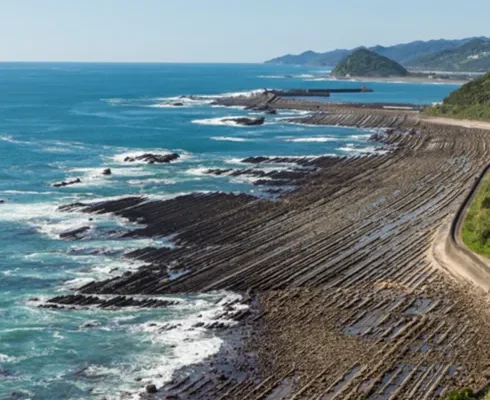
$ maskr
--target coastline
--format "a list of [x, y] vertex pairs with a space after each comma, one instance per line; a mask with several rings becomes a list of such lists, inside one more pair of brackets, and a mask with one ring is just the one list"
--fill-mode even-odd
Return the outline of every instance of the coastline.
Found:
[[336, 77], [331, 80], [343, 81], [364, 82], [372, 82], [395, 83], [412, 83], [435, 84], [462, 85], [467, 83], [472, 79], [449, 78], [445, 79], [441, 78], [417, 77], [418, 76], [395, 77], [370, 77], [354, 76], [348, 78]]
[[[227, 290], [250, 295], [258, 307], [235, 328], [231, 328], [229, 340], [218, 357], [228, 360], [213, 371], [215, 361], [209, 360], [202, 369], [193, 367], [176, 373], [176, 381], [160, 389], [157, 399], [172, 395], [203, 399], [226, 398], [310, 398], [328, 394], [332, 400], [385, 395], [391, 399], [421, 396], [425, 399], [436, 398], [455, 388], [484, 384], [487, 357], [476, 350], [490, 341], [484, 293], [456, 282], [432, 264], [427, 254], [439, 229], [454, 212], [488, 157], [490, 133], [448, 121], [425, 120], [416, 111], [390, 110], [371, 105], [337, 105], [259, 95], [254, 97], [236, 97], [218, 100], [219, 105], [279, 109], [299, 109], [314, 112], [308, 116], [292, 118], [288, 122], [351, 126], [380, 130], [374, 138], [380, 146], [389, 146], [389, 152], [353, 157], [321, 157], [307, 162], [316, 169], [303, 177], [295, 190], [282, 193], [275, 202], [243, 196], [215, 195], [190, 196], [176, 200], [146, 202], [113, 200], [83, 209], [88, 213], [113, 213], [145, 224], [146, 228], [134, 230], [131, 235], [142, 237], [171, 234], [178, 247], [172, 250], [142, 249], [127, 255], [141, 261], [151, 261], [152, 266], [141, 268], [137, 273], [87, 285], [79, 289], [79, 301], [108, 292], [129, 296], [142, 293], [156, 295]], [[185, 265], [188, 272], [170, 282], [158, 273], [160, 265]], [[260, 157], [254, 160], [258, 167], [268, 165], [270, 159]], [[246, 333], [236, 342], [233, 334], [243, 328]], [[240, 361], [241, 357], [251, 361], [251, 365]], [[231, 371], [221, 379], [222, 370]], [[465, 354], [475, 355], [470, 361]], [[467, 159], [459, 158], [464, 151]], [[227, 352], [230, 348], [243, 350]]]

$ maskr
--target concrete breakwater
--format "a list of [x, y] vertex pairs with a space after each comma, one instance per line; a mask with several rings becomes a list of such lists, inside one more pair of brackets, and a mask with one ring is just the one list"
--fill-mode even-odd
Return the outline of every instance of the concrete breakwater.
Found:
[[369, 112], [378, 111], [376, 112], [386, 111], [386, 115], [391, 115], [392, 117], [396, 115], [418, 115], [418, 113], [423, 107], [422, 105], [401, 103], [339, 103], [305, 99], [298, 99], [276, 95], [276, 94], [266, 91], [260, 94], [252, 96], [238, 96], [221, 98], [216, 100], [213, 104], [224, 106], [237, 106], [244, 107], [248, 109], [264, 110], [292, 110], [316, 112], [339, 112], [343, 111], [349, 113], [361, 109]]
[[[490, 159], [490, 131], [425, 123], [413, 111], [392, 111], [370, 106], [321, 105], [325, 114], [315, 115], [319, 124], [332, 124], [332, 118], [351, 126], [392, 128], [393, 132], [382, 139], [393, 148], [387, 154], [339, 158], [289, 159], [281, 161], [313, 170], [302, 178], [296, 189], [285, 193], [274, 201], [241, 194], [196, 194], [165, 201], [152, 201], [139, 197], [107, 201], [96, 204], [77, 204], [62, 208], [67, 212], [75, 208], [90, 213], [112, 213], [142, 224], [128, 236], [170, 236], [175, 248], [142, 248], [125, 255], [147, 264], [135, 272], [84, 286], [71, 298], [56, 297], [50, 304], [73, 305], [82, 302], [101, 304], [100, 299], [109, 294], [116, 296], [116, 303], [138, 305], [132, 298], [138, 295], [155, 296], [226, 289], [248, 294], [253, 306], [250, 313], [229, 310], [238, 322], [250, 329], [241, 351], [242, 356], [225, 360], [226, 368], [214, 364], [204, 372], [181, 376], [159, 391], [157, 398], [219, 399], [383, 399], [436, 399], [455, 388], [468, 386], [477, 387], [486, 384], [489, 359], [481, 349], [490, 346], [490, 322], [484, 292], [452, 278], [437, 267], [429, 255], [434, 238], [442, 225], [448, 223]], [[288, 107], [298, 103], [275, 97], [260, 96], [255, 99], [224, 100], [232, 105]], [[273, 162], [265, 156], [245, 160], [243, 169]], [[312, 111], [317, 104], [304, 101], [299, 106]]]
[[372, 93], [373, 89], [362, 87], [360, 88], [352, 88], [320, 89], [300, 89], [278, 90], [270, 90], [264, 92], [267, 93], [271, 93], [278, 96], [287, 97], [329, 97], [333, 93]]

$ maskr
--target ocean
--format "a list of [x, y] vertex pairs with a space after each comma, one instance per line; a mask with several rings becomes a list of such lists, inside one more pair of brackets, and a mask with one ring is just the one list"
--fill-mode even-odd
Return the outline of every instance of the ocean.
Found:
[[[0, 249], [0, 398], [64, 400], [68, 399], [137, 398], [148, 381], [161, 386], [177, 368], [198, 362], [220, 350], [221, 338], [203, 328], [192, 328], [198, 317], [210, 319], [222, 311], [226, 302], [239, 295], [225, 292], [188, 296], [169, 296], [178, 305], [158, 310], [111, 310], [89, 309], [63, 310], [40, 308], [44, 301], [57, 295], [69, 293], [84, 283], [117, 275], [141, 266], [121, 257], [128, 251], [147, 246], [173, 246], [169, 238], [121, 240], [121, 234], [135, 228], [134, 224], [117, 217], [60, 212], [58, 206], [75, 202], [90, 202], [130, 195], [144, 195], [152, 199], [165, 199], [192, 192], [245, 192], [259, 196], [267, 195], [250, 178], [206, 175], [209, 168], [231, 168], [239, 166], [241, 159], [251, 156], [311, 156], [326, 155], [351, 156], [373, 152], [377, 147], [367, 140], [372, 132], [352, 128], [299, 126], [285, 120], [300, 113], [292, 111], [267, 116], [264, 126], [240, 127], [224, 119], [231, 116], [256, 116], [260, 114], [241, 109], [212, 106], [212, 101], [220, 96], [245, 95], [264, 89], [359, 87], [362, 83], [317, 80], [328, 72], [325, 68], [261, 65], [14, 63], [0, 64], [0, 190]], [[442, 100], [456, 85], [366, 82], [375, 92], [334, 96], [327, 101], [430, 103]], [[124, 159], [149, 152], [161, 154], [175, 152], [181, 157], [171, 164], [128, 163]], [[91, 227], [82, 240], [62, 240], [60, 233], [85, 226]], [[81, 183], [64, 187], [52, 187], [53, 183], [80, 178]], [[165, 324], [177, 325], [176, 329], [160, 332]], [[111, 168], [111, 176], [101, 174], [104, 168]]]

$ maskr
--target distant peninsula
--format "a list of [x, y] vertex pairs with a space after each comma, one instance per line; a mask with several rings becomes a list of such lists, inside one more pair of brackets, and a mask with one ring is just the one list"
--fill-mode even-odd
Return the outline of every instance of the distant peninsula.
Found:
[[[485, 72], [490, 70], [490, 38], [484, 37], [473, 37], [462, 39], [452, 40], [444, 39], [424, 41], [417, 41], [389, 46], [383, 46], [379, 45], [366, 48], [377, 54], [388, 58], [400, 64], [405, 68], [416, 71], [425, 71], [466, 72]], [[338, 49], [321, 53], [309, 50], [297, 55], [291, 54], [271, 59], [265, 62], [271, 64], [286, 65], [322, 66], [335, 67], [353, 52], [365, 47], [358, 47], [353, 49]]]
[[431, 70], [450, 71], [479, 72], [486, 72], [490, 70], [490, 41], [479, 38], [471, 41], [455, 49], [442, 51], [432, 54], [422, 56], [410, 61], [405, 64], [408, 68], [427, 71]]
[[338, 64], [336, 68], [331, 72], [332, 76], [341, 77], [405, 77], [409, 75], [409, 72], [401, 65], [395, 61], [364, 48], [356, 50], [346, 58]]

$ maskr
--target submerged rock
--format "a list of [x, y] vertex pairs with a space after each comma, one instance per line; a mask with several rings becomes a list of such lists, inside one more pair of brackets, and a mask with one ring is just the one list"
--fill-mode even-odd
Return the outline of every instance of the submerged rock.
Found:
[[92, 322], [87, 322], [82, 325], [82, 328], [96, 328], [98, 325], [98, 323], [94, 321], [90, 321]]
[[111, 169], [109, 168], [107, 168], [103, 170], [102, 173], [104, 175], [111, 175], [112, 173]]
[[176, 107], [180, 107], [184, 106], [184, 103], [180, 102], [175, 102], [177, 103], [173, 103], [172, 106]]
[[55, 183], [51, 186], [56, 187], [63, 187], [79, 183], [83, 182], [79, 179], [81, 178], [76, 178], [76, 179], [69, 181], [64, 181], [56, 183]]
[[223, 120], [223, 121], [230, 122], [234, 122], [239, 125], [246, 126], [254, 126], [263, 125], [265, 121], [265, 117], [255, 118], [241, 117], [238, 117], [234, 118], [228, 118]]
[[180, 155], [176, 153], [164, 154], [165, 155], [158, 154], [146, 153], [139, 156], [132, 157], [128, 156], [123, 160], [126, 162], [144, 161], [150, 164], [157, 163], [169, 163], [178, 159]]
[[60, 238], [67, 239], [72, 238], [70, 239], [75, 239], [79, 238], [79, 236], [91, 229], [90, 228], [89, 226], [85, 226], [80, 228], [79, 228], [69, 231], [64, 232], [60, 234]]

